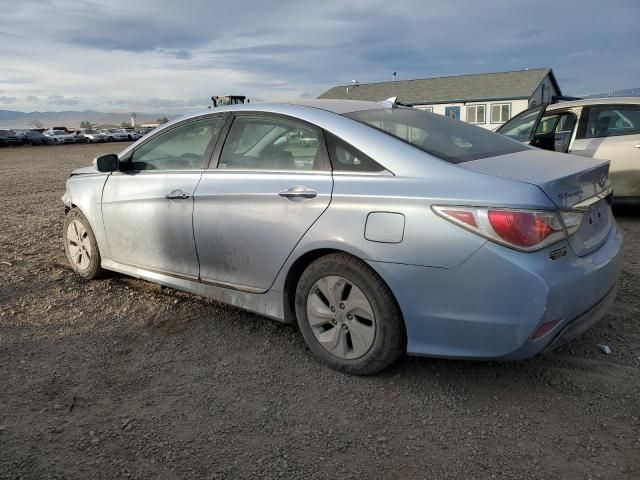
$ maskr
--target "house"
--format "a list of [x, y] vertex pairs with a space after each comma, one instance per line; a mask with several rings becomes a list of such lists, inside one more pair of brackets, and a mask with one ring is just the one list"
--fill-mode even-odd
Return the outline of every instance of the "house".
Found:
[[551, 102], [554, 98], [561, 97], [562, 93], [551, 68], [539, 69], [431, 78], [363, 84], [357, 83], [334, 87], [317, 97], [323, 99], [343, 99], [379, 101], [392, 97], [398, 97], [398, 101], [406, 105], [459, 119], [492, 130], [526, 109], [542, 103]]

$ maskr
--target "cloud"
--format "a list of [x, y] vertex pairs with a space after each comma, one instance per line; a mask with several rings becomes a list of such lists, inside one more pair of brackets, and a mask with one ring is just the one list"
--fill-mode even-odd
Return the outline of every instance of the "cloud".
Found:
[[171, 58], [173, 58], [181, 60], [189, 60], [193, 58], [193, 57], [192, 53], [187, 50], [182, 49], [180, 50], [169, 50], [165, 52], [165, 55]]
[[[22, 109], [96, 109], [131, 111], [155, 110], [169, 114], [207, 106], [211, 95], [240, 94], [267, 100], [316, 96], [328, 88], [357, 78], [361, 83], [391, 80], [391, 73], [397, 70], [399, 79], [466, 74], [547, 66], [552, 67], [564, 93], [576, 95], [639, 86], [640, 62], [636, 62], [640, 33], [636, 24], [640, 14], [640, 1], [618, 0], [616, 7], [594, 0], [582, 0], [579, 10], [570, 2], [539, 0], [537, 10], [552, 13], [541, 22], [540, 17], [522, 15], [523, 4], [509, 0], [426, 2], [419, 0], [369, 0], [366, 5], [338, 0], [283, 2], [240, 0], [223, 5], [207, 0], [180, 2], [169, 0], [112, 0], [98, 4], [84, 0], [22, 0], [2, 11], [0, 87], [7, 98], [15, 98], [14, 107]], [[516, 23], [504, 20], [517, 17]]]
[[81, 103], [80, 99], [76, 97], [65, 97], [62, 95], [51, 95], [47, 97], [47, 103], [51, 105], [60, 106], [68, 106], [77, 105]]
[[0, 96], [0, 104], [13, 104], [15, 103], [17, 99], [16, 97], [4, 96]]

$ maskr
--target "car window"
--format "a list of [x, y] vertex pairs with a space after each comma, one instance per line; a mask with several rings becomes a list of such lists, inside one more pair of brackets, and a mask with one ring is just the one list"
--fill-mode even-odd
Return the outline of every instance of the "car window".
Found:
[[400, 108], [377, 109], [348, 113], [347, 116], [384, 132], [408, 143], [434, 156], [451, 163], [457, 163], [522, 151], [530, 148], [510, 139], [478, 127], [443, 116], [411, 108]]
[[520, 142], [525, 142], [529, 140], [536, 120], [543, 106], [533, 108], [518, 116], [506, 123], [499, 129], [499, 133]]
[[144, 144], [134, 151], [130, 168], [137, 171], [142, 170], [161, 170], [194, 169], [203, 168], [204, 155], [211, 141], [216, 139], [223, 125], [223, 116], [215, 116], [204, 119], [190, 122], [174, 128]]
[[258, 116], [238, 116], [234, 121], [227, 137], [221, 156], [218, 167], [222, 169], [277, 170], [319, 170], [324, 168], [324, 164], [320, 144], [321, 135], [318, 129], [289, 119]]
[[559, 112], [561, 113], [549, 114], [545, 114], [541, 120], [536, 130], [536, 135], [546, 134], [553, 132], [557, 133], [564, 132], [571, 132], [575, 126], [576, 118], [574, 114], [570, 112]]
[[364, 172], [380, 172], [386, 170], [382, 166], [361, 152], [351, 145], [331, 134], [327, 133], [326, 136], [329, 153], [332, 163], [333, 171]]
[[613, 136], [636, 134], [640, 134], [640, 105], [605, 105], [589, 107], [585, 134], [585, 138], [597, 138]]

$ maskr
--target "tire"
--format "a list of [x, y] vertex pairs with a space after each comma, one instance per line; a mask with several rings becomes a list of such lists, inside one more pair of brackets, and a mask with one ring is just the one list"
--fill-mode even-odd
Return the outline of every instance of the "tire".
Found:
[[91, 142], [90, 138], [86, 138], [85, 142], [86, 144], [90, 144]]
[[374, 270], [364, 262], [348, 254], [336, 253], [324, 256], [311, 263], [302, 274], [296, 289], [295, 302], [296, 316], [301, 333], [312, 352], [331, 368], [343, 372], [356, 375], [369, 375], [379, 372], [396, 361], [406, 349], [406, 335], [401, 313], [389, 288]]
[[104, 271], [101, 267], [101, 258], [96, 240], [88, 221], [79, 209], [73, 208], [68, 213], [65, 220], [63, 232], [64, 246], [67, 259], [74, 272], [81, 277], [87, 280], [97, 278], [103, 275]]

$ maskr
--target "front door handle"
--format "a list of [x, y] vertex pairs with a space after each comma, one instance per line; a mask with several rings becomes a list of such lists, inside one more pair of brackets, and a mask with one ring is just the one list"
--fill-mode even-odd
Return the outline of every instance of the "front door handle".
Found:
[[640, 144], [636, 144], [635, 146], [634, 144], [634, 148], [639, 148], [640, 150]]
[[191, 196], [189, 194], [179, 189], [177, 189], [165, 195], [166, 200], [167, 199], [176, 200], [182, 200], [187, 199]]
[[279, 196], [290, 199], [294, 200], [299, 199], [311, 199], [317, 197], [317, 192], [313, 190], [303, 186], [295, 186], [286, 190], [279, 192]]

